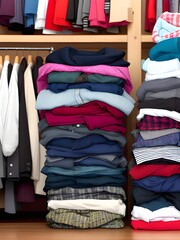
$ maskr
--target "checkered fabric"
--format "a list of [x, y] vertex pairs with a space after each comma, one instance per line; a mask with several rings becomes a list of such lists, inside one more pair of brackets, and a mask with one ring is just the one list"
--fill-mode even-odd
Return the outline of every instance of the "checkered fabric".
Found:
[[[178, 13], [164, 12], [159, 18], [156, 23], [153, 29], [152, 34], [152, 40], [155, 42], [159, 42], [160, 40], [160, 38], [165, 40], [166, 39], [171, 38], [180, 37], [180, 13]], [[168, 24], [172, 25], [172, 30], [174, 26], [174, 31], [171, 32], [160, 37], [159, 35], [159, 31], [163, 29], [160, 28], [163, 27], [159, 23], [161, 19], [165, 21]], [[160, 26], [157, 26], [158, 25]]]

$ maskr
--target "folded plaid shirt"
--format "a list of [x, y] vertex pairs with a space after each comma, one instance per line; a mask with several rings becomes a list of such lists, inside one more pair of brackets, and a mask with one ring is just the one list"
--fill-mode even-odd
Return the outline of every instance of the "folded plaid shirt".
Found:
[[57, 189], [52, 189], [47, 192], [47, 196], [48, 200], [64, 200], [83, 199], [120, 199], [123, 201], [127, 200], [126, 199], [126, 197], [124, 189], [122, 187], [108, 186], [99, 186], [101, 187], [85, 188], [73, 188], [69, 187]]
[[[180, 37], [180, 13], [178, 13], [164, 12], [157, 20], [152, 32], [152, 40], [155, 42], [157, 42], [170, 38]], [[162, 35], [164, 36], [159, 36], [159, 34], [161, 31], [162, 30], [165, 32], [166, 27], [167, 27], [167, 34]], [[161, 23], [163, 22], [163, 24]], [[168, 26], [164, 26], [166, 25]]]
[[165, 12], [160, 16], [160, 17], [169, 23], [175, 26], [180, 27], [180, 13]]
[[175, 128], [179, 129], [180, 127], [180, 122], [177, 121], [167, 117], [159, 117], [155, 116], [145, 115], [144, 118], [139, 121], [136, 126], [139, 130], [161, 130], [166, 129]]
[[50, 227], [55, 228], [76, 228], [83, 229], [102, 228], [120, 228], [124, 227], [124, 224], [122, 220], [122, 216], [121, 215], [108, 212], [104, 211], [84, 210], [79, 210], [61, 209], [57, 209], [55, 210], [51, 210], [46, 216], [47, 221]]

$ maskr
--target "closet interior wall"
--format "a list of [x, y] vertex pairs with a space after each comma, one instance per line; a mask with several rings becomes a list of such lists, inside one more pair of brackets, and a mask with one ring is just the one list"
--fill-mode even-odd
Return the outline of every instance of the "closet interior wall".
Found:
[[[139, 0], [132, 0], [133, 23], [129, 23], [127, 27], [122, 28], [121, 34], [101, 34], [77, 33], [70, 35], [44, 35], [37, 31], [32, 35], [23, 35], [18, 32], [9, 31], [6, 27], [0, 26], [0, 47], [53, 47], [55, 50], [62, 47], [67, 46], [71, 46], [75, 48], [87, 50], [97, 50], [104, 47], [112, 47], [126, 51], [126, 60], [130, 62], [130, 67], [129, 67], [131, 78], [133, 85], [133, 90], [131, 94], [134, 99], [137, 100], [136, 96], [136, 92], [138, 88], [141, 84], [143, 80], [143, 75], [141, 69], [141, 59], [147, 57], [148, 51], [152, 45], [151, 33], [145, 33], [143, 29], [144, 23], [145, 5], [145, 1]], [[135, 128], [137, 109], [136, 107], [131, 114], [127, 119], [127, 135], [126, 156], [129, 161], [131, 158], [131, 147], [133, 140], [131, 135], [131, 131]], [[23, 56], [27, 57], [30, 53], [35, 58], [38, 54], [44, 58], [48, 55], [48, 51], [20, 51], [0, 51], [0, 55], [4, 56], [7, 54], [9, 54], [13, 60], [16, 55]], [[129, 182], [128, 191], [129, 193], [128, 198], [131, 198], [131, 186], [130, 180], [127, 181]]]

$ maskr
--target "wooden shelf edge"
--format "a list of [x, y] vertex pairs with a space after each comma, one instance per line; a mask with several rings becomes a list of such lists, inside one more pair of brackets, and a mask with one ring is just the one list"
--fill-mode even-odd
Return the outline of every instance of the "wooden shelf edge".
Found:
[[[0, 35], [0, 43], [49, 43], [53, 42], [54, 43], [87, 43], [127, 43], [128, 41], [128, 35], [124, 34], [125, 35], [116, 34], [118, 35], [100, 35], [96, 34], [98, 35]], [[152, 43], [152, 36], [150, 35], [141, 35], [141, 42], [144, 43]]]
[[119, 35], [0, 35], [0, 43], [29, 43], [27, 42], [34, 43], [52, 43], [50, 42], [57, 43], [104, 43], [126, 43], [127, 41], [127, 35], [123, 35], [117, 34]]
[[152, 35], [142, 35], [141, 38], [141, 42], [144, 43], [153, 43], [152, 39]]

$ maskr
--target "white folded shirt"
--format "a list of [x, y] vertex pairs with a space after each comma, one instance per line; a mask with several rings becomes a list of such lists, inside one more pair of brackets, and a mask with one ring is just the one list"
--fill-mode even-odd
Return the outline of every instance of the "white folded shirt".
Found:
[[139, 121], [144, 118], [145, 114], [146, 115], [161, 117], [167, 117], [179, 122], [180, 122], [180, 113], [175, 111], [171, 111], [163, 109], [146, 108], [143, 108], [139, 110], [139, 114], [137, 115], [136, 119]]
[[126, 206], [122, 201], [121, 199], [115, 200], [106, 200], [88, 199], [78, 199], [74, 200], [50, 200], [48, 203], [48, 208], [51, 209], [62, 209], [60, 208], [66, 209], [85, 210], [100, 210], [109, 212], [122, 215], [123, 216], [125, 216]]
[[147, 73], [152, 75], [163, 74], [171, 72], [174, 72], [180, 70], [180, 62], [178, 58], [170, 59], [172, 60], [160, 61], [153, 61], [148, 58], [144, 61], [142, 61], [142, 69], [147, 72]]
[[165, 79], [172, 77], [180, 78], [180, 69], [178, 70], [169, 72], [156, 74], [151, 74], [147, 72], [145, 75], [145, 81], [149, 81], [153, 80], [162, 79], [162, 82], [164, 78]]
[[154, 211], [149, 210], [149, 209], [138, 206], [134, 206], [132, 212], [131, 211], [132, 217], [132, 218], [145, 221], [145, 222], [156, 221], [171, 221], [180, 220], [180, 211], [173, 206], [165, 207], [159, 209]]

